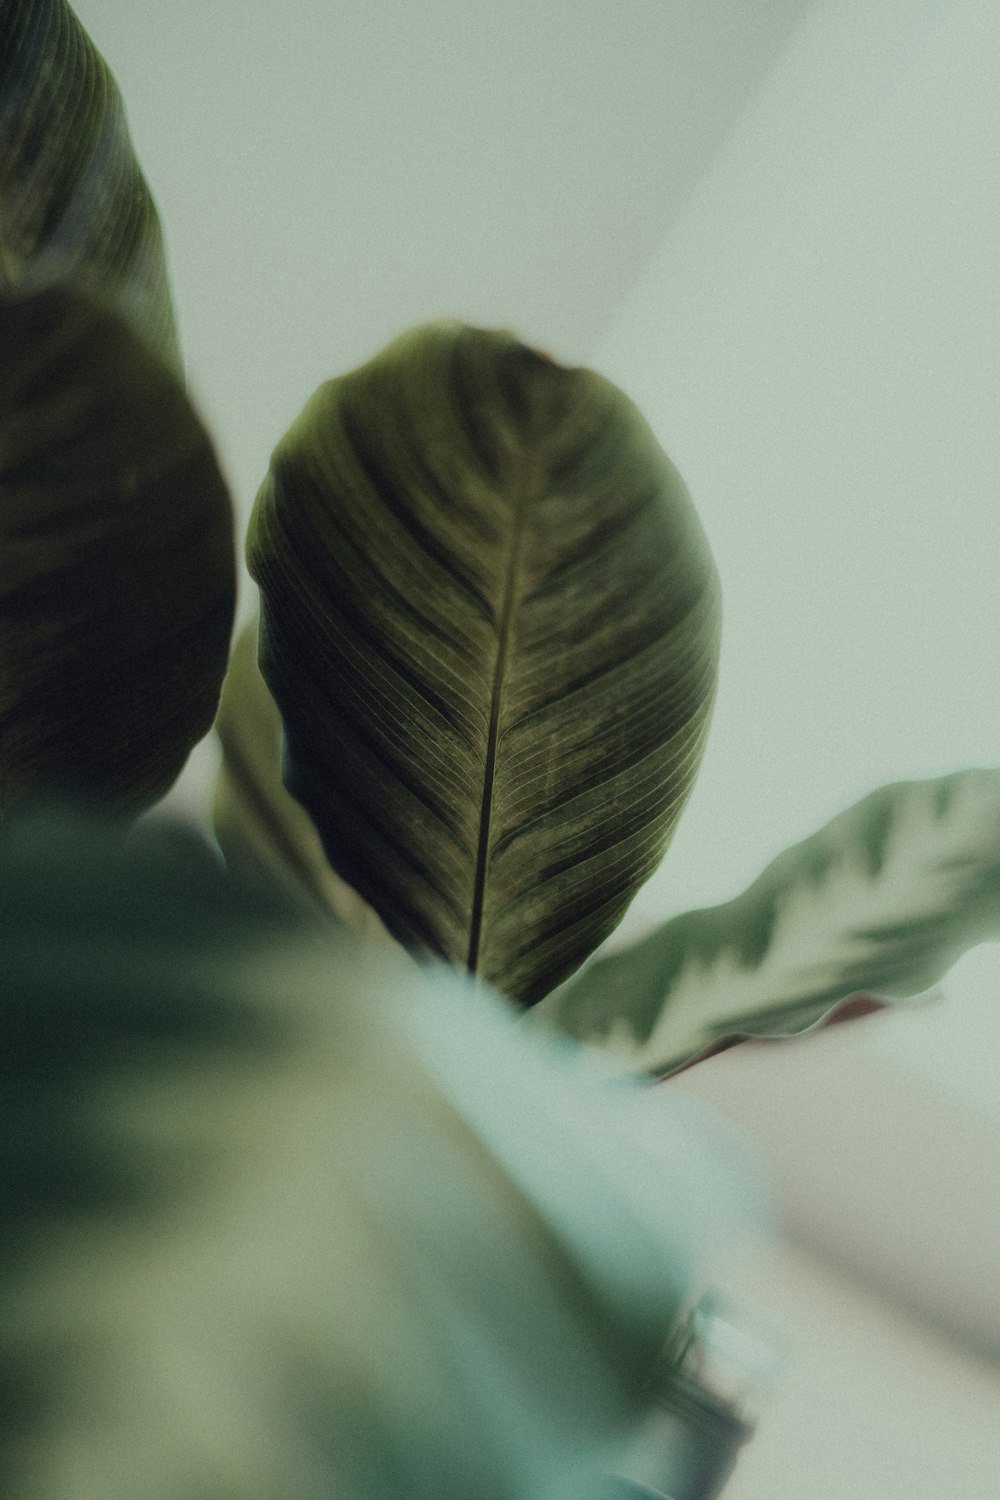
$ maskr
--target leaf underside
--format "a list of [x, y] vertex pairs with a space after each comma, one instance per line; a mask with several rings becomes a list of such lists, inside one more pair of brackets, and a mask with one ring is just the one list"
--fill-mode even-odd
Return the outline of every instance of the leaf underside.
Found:
[[797, 1035], [830, 1017], [852, 996], [866, 995], [889, 1001], [920, 995], [937, 983], [963, 952], [980, 942], [1000, 937], [1000, 769], [976, 768], [929, 780], [897, 783], [879, 789], [779, 856], [742, 895], [722, 906], [680, 914], [630, 948], [599, 959], [542, 1005], [537, 1015], [574, 1036], [611, 1048], [630, 1071], [662, 1075], [737, 1038]]
[[720, 624], [717, 581], [707, 544], [682, 482], [632, 403], [595, 373], [561, 367], [506, 335], [443, 322], [414, 329], [353, 375], [323, 385], [276, 451], [251, 522], [247, 556], [262, 593], [261, 668], [283, 716], [287, 786], [311, 814], [331, 863], [407, 946], [441, 954], [525, 1003], [533, 1003], [574, 970], [617, 923], [634, 893], [660, 861], [699, 764], [713, 696]]
[[231, 503], [207, 436], [174, 374], [118, 316], [59, 286], [14, 301], [0, 297], [0, 634], [0, 819], [25, 798], [57, 790], [86, 797], [124, 815], [146, 808], [168, 789], [195, 743], [211, 728], [225, 667], [236, 596]]
[[109, 70], [65, 0], [0, 0], [0, 289], [30, 292], [63, 281], [114, 304], [151, 347], [176, 368], [180, 358], [170, 301], [160, 227], [151, 195], [133, 153], [120, 94]]

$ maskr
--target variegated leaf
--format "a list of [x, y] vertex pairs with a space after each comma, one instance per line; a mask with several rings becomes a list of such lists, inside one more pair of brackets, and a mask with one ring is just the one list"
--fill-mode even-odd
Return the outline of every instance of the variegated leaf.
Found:
[[573, 1035], [609, 1047], [630, 1071], [662, 1075], [737, 1038], [794, 1035], [822, 1022], [856, 995], [889, 1001], [919, 995], [936, 983], [967, 948], [1000, 935], [1000, 771], [990, 768], [961, 771], [945, 777], [890, 785], [874, 792], [806, 840], [779, 856], [741, 896], [723, 905], [679, 915], [627, 950], [601, 957], [538, 1008], [538, 1015]]

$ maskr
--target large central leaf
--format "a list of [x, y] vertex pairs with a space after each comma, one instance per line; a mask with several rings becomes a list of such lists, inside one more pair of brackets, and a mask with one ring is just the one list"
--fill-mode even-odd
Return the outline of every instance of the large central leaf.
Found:
[[683, 483], [636, 409], [616, 388], [592, 372], [562, 367], [504, 334], [443, 322], [414, 329], [361, 369], [321, 388], [276, 451], [251, 522], [248, 559], [263, 593], [261, 665], [285, 721], [286, 782], [313, 817], [331, 863], [375, 908], [402, 942], [441, 953], [525, 1002], [535, 1001], [567, 975], [613, 929], [635, 891], [661, 858], [700, 759], [715, 679], [719, 611], [716, 575], [705, 539]]

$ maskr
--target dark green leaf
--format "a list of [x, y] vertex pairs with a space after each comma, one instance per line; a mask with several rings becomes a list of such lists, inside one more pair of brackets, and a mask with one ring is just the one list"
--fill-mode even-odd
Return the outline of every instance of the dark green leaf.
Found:
[[310, 812], [331, 863], [407, 945], [440, 953], [524, 1002], [533, 1003], [573, 970], [615, 926], [633, 895], [661, 859], [699, 763], [715, 681], [719, 612], [715, 568], [683, 483], [631, 402], [594, 372], [561, 367], [506, 335], [442, 322], [411, 331], [358, 371], [321, 388], [278, 448], [251, 522], [248, 559], [263, 593], [261, 667], [284, 719], [287, 786]]
[[171, 785], [193, 744], [211, 728], [225, 667], [234, 606], [235, 576], [231, 506], [210, 443], [175, 376], [115, 314], [94, 306], [64, 287], [21, 298], [0, 296], [0, 818], [26, 796], [54, 788], [73, 790], [126, 814], [150, 805]]
[[633, 1071], [663, 1074], [733, 1038], [794, 1035], [822, 1022], [854, 995], [865, 994], [888, 1001], [919, 995], [936, 983], [968, 947], [1000, 936], [1000, 770], [972, 769], [940, 778], [894, 784], [878, 790], [778, 857], [741, 896], [723, 905], [678, 916], [629, 949], [603, 957], [551, 997], [536, 1013], [574, 1036], [610, 1046]]
[[107, 67], [65, 0], [0, 0], [0, 291], [33, 290], [64, 281], [114, 303], [145, 339], [172, 365], [179, 361], [159, 224], [151, 196], [133, 154], [120, 95]]
[[255, 619], [239, 634], [231, 654], [215, 728], [222, 747], [222, 763], [216, 784], [213, 806], [213, 825], [218, 843], [231, 867], [260, 867], [306, 897], [360, 937], [389, 939], [375, 912], [330, 868], [315, 828], [305, 809], [284, 788], [281, 771], [281, 717], [257, 666], [258, 623]]

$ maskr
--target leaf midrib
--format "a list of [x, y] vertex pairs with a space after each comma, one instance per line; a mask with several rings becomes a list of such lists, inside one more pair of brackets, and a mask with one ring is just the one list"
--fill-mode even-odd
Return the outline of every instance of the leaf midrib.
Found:
[[491, 693], [490, 720], [488, 729], [477, 855], [474, 877], [468, 952], [466, 964], [469, 974], [478, 973], [492, 834], [492, 820], [503, 689], [506, 678], [517, 598], [517, 587], [525, 527], [528, 485], [519, 485], [498, 624], [498, 641]]

